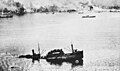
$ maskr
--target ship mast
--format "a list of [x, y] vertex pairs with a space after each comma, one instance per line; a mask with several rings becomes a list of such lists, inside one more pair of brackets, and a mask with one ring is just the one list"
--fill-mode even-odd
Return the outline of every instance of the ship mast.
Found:
[[[38, 54], [39, 56], [37, 57], [41, 58], [40, 49], [39, 42], [38, 45]], [[39, 60], [39, 62], [40, 62], [40, 61]]]
[[74, 53], [73, 44], [71, 44], [72, 53]]
[[39, 43], [38, 44], [38, 52], [40, 55], [40, 50]]

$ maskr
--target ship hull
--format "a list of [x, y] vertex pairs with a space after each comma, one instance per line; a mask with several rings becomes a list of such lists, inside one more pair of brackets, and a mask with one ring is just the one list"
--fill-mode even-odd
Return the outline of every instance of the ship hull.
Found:
[[92, 16], [86, 15], [88, 16], [82, 16], [82, 18], [95, 18], [97, 16]]
[[73, 53], [69, 53], [57, 56], [58, 55], [55, 56], [47, 57], [46, 60], [48, 62], [52, 65], [52, 64], [57, 65], [62, 65], [63, 62], [71, 63], [73, 67], [79, 65], [81, 65], [82, 67], [83, 63], [83, 58], [82, 60], [83, 56], [83, 51], [78, 51], [80, 52]]
[[55, 62], [53, 61], [58, 61], [61, 62], [59, 61], [64, 62], [68, 62], [66, 61], [71, 62], [73, 61], [74, 62], [77, 60], [79, 62], [82, 60], [83, 56], [83, 51], [77, 51], [79, 52], [69, 53], [64, 54], [60, 55], [57, 55], [49, 56], [45, 58], [48, 62], [52, 61]]
[[14, 16], [12, 15], [0, 15], [0, 18], [12, 18]]

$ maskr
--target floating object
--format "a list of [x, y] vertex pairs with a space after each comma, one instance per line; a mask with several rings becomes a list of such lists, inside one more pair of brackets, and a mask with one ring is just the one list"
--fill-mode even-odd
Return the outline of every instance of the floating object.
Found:
[[97, 16], [93, 16], [87, 15], [86, 16], [82, 16], [82, 18], [95, 18]]

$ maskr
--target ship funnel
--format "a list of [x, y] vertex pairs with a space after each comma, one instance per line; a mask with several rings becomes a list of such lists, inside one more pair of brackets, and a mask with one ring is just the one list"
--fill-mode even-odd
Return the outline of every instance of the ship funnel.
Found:
[[32, 49], [33, 56], [35, 54], [34, 51], [34, 49]]
[[40, 55], [40, 47], [38, 42], [38, 52]]
[[71, 44], [72, 53], [74, 53], [73, 44]]

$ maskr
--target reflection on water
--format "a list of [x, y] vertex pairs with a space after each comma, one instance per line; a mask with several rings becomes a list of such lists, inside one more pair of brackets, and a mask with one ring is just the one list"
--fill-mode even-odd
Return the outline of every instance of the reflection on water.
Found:
[[73, 59], [68, 61], [66, 60], [45, 60], [48, 62], [52, 65], [57, 65], [61, 66], [63, 63], [64, 62], [71, 64], [71, 67], [79, 66], [83, 66], [83, 60], [82, 59], [76, 60]]

